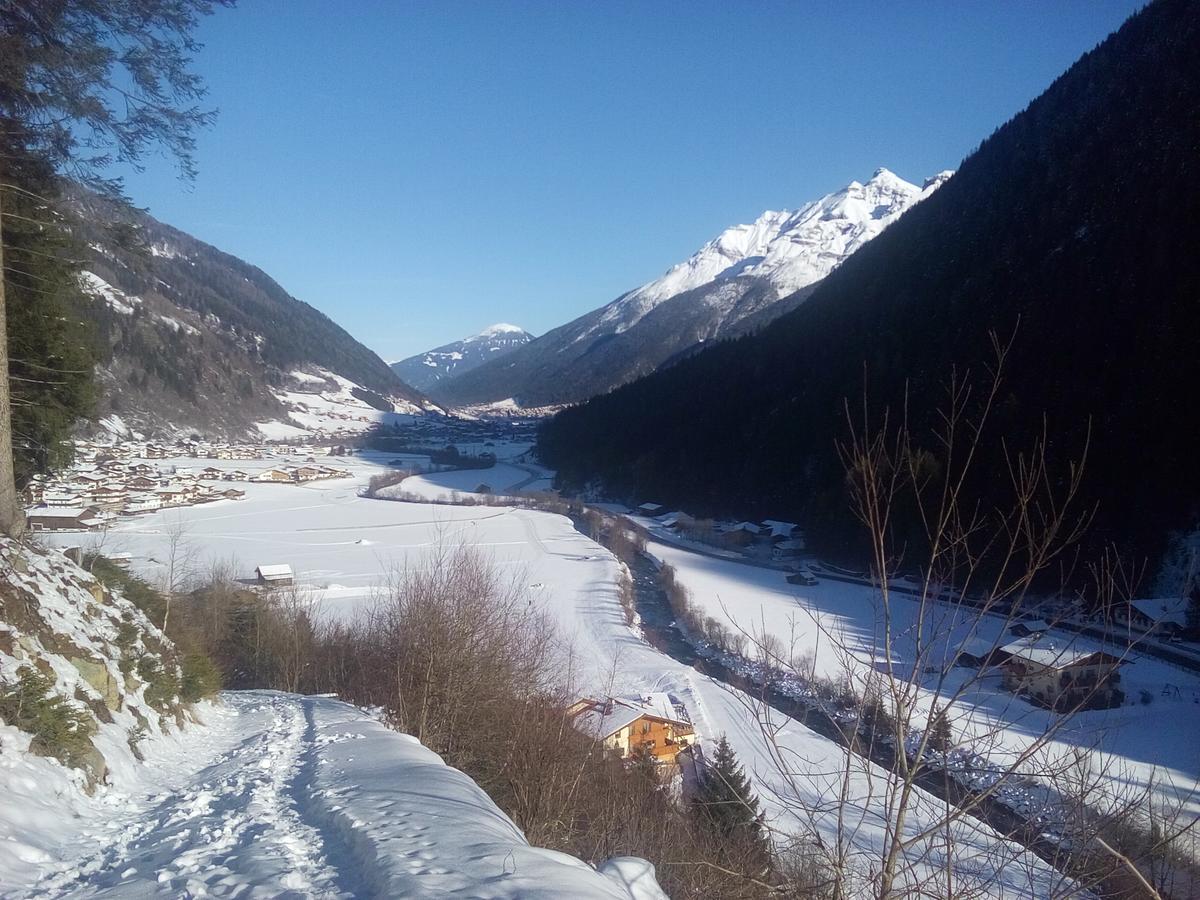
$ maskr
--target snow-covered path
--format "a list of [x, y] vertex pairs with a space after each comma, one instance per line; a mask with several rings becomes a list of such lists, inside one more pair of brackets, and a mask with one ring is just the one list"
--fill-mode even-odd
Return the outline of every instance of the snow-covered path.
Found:
[[315, 745], [311, 703], [283, 695], [230, 695], [230, 709], [207, 728], [195, 729], [192, 746], [198, 754], [232, 743], [195, 773], [187, 773], [174, 791], [129, 799], [121, 816], [97, 821], [80, 836], [79, 855], [66, 860], [32, 889], [30, 896], [146, 896], [149, 892], [174, 895], [235, 894], [248, 887], [265, 885], [326, 896], [351, 896], [357, 876], [352, 869], [344, 873], [330, 863], [326, 837], [305, 812], [310, 793]]
[[79, 831], [64, 830], [62, 842], [34, 884], [1, 886], [4, 897], [393, 897], [533, 897], [630, 898], [627, 886], [571, 857], [529, 846], [513, 823], [498, 810], [476, 784], [407, 735], [397, 734], [353, 707], [328, 698], [265, 692], [226, 693], [223, 705], [209, 711], [207, 727], [188, 729], [187, 758], [173, 752], [147, 761], [148, 779], [157, 789], [142, 796], [106, 790], [82, 813]]

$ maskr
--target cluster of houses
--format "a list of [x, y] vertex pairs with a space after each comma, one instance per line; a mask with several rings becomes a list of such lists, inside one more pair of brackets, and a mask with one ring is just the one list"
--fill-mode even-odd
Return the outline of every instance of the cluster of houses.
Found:
[[607, 755], [615, 759], [630, 760], [644, 754], [652, 758], [660, 765], [673, 766], [679, 754], [695, 744], [695, 733], [686, 709], [668, 693], [653, 693], [634, 697], [581, 698], [568, 708], [567, 713], [575, 729], [599, 742]]
[[216, 476], [228, 481], [246, 481], [258, 483], [292, 483], [299, 484], [315, 481], [337, 478], [350, 477], [348, 471], [334, 467], [312, 463], [298, 466], [287, 466], [270, 468], [250, 474], [237, 470], [226, 472], [215, 469], [204, 469], [200, 477], [206, 477], [204, 473], [220, 473]]
[[[24, 490], [28, 528], [34, 531], [67, 530], [100, 531], [120, 516], [134, 516], [165, 509], [243, 498], [246, 492], [233, 484], [237, 482], [276, 482], [297, 483], [348, 476], [350, 472], [313, 462], [250, 472], [175, 464], [161, 467], [148, 461], [194, 455], [182, 447], [137, 443], [108, 446], [81, 442], [77, 447], [75, 464], [68, 470], [52, 477], [35, 476]], [[217, 459], [264, 459], [264, 449], [252, 446], [196, 444], [187, 445], [195, 452], [202, 451]]]
[[647, 502], [637, 507], [636, 514], [640, 517], [653, 520], [658, 526], [691, 540], [779, 561], [793, 560], [804, 553], [806, 546], [803, 532], [796, 523], [769, 519], [758, 522], [746, 521], [717, 521], [697, 518], [680, 511], [668, 511], [661, 504]]

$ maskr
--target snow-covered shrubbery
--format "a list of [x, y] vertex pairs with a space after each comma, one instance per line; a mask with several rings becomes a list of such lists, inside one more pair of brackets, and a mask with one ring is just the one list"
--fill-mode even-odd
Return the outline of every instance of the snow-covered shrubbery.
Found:
[[574, 729], [567, 708], [578, 695], [572, 676], [579, 664], [545, 607], [530, 597], [522, 580], [513, 580], [476, 551], [440, 549], [422, 566], [398, 571], [370, 613], [350, 622], [314, 615], [297, 587], [259, 593], [215, 577], [179, 605], [179, 615], [209, 621], [214, 642], [206, 648], [221, 666], [230, 685], [242, 688], [269, 688], [340, 697], [358, 707], [372, 709], [394, 729], [411, 735], [478, 784], [532, 845], [583, 859], [613, 877], [609, 860], [623, 858], [617, 870], [636, 873], [646, 890], [634, 896], [658, 896], [654, 875], [672, 897], [755, 896], [749, 878], [764, 875], [756, 849], [715, 832], [708, 821], [678, 803], [653, 766], [629, 766], [606, 755], [593, 738]]
[[199, 659], [190, 658], [186, 670], [172, 642], [131, 599], [60, 554], [0, 538], [0, 720], [28, 737], [28, 751], [52, 758], [75, 770], [85, 788], [106, 781], [110, 768], [138, 757], [138, 742], [145, 736], [179, 728], [187, 718], [186, 704], [212, 692], [217, 687]]
[[29, 749], [35, 753], [53, 758], [70, 767], [82, 768], [88, 765], [94, 750], [90, 740], [97, 726], [90, 713], [72, 704], [54, 692], [55, 683], [52, 678], [29, 665], [23, 665], [17, 671], [15, 677], [0, 684], [0, 720], [30, 735]]

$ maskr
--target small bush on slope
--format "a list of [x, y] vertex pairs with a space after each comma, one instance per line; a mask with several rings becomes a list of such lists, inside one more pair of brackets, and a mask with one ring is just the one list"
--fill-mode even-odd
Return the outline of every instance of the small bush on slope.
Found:
[[[167, 635], [184, 652], [179, 660], [180, 674], [176, 675], [173, 667], [162, 667], [153, 656], [142, 656], [134, 661], [127, 652], [123, 657], [126, 667], [136, 665], [139, 678], [147, 684], [146, 697], [157, 708], [163, 708], [177, 696], [186, 703], [193, 703], [216, 694], [223, 687], [220, 670], [203, 648], [203, 638], [185, 615], [175, 616]], [[167, 596], [147, 582], [121, 568], [103, 555], [93, 554], [85, 558], [85, 565], [101, 583], [118, 590], [154, 622], [162, 622], [166, 617], [168, 607]], [[117, 640], [125, 650], [134, 628], [125, 622]]]
[[52, 757], [69, 766], [79, 767], [93, 750], [90, 738], [95, 730], [95, 722], [89, 715], [53, 693], [54, 681], [30, 666], [22, 666], [17, 672], [14, 680], [0, 682], [0, 719], [31, 735], [30, 749], [39, 754]]
[[86, 555], [82, 564], [103, 584], [118, 590], [153, 622], [159, 623], [163, 621], [166, 610], [166, 599], [161, 592], [142, 579], [122, 569], [106, 557], [98, 554]]
[[182, 662], [182, 679], [180, 685], [180, 697], [186, 703], [192, 703], [215, 694], [221, 687], [221, 674], [210, 657], [200, 651], [191, 651], [184, 656]]

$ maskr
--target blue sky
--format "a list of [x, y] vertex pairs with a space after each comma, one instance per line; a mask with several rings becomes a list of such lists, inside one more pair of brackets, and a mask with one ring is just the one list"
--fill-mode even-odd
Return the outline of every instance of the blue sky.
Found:
[[199, 139], [197, 181], [185, 186], [165, 159], [127, 180], [130, 197], [162, 219], [261, 267], [293, 294], [327, 313], [387, 360], [398, 359], [506, 320], [541, 334], [658, 275], [729, 225], [754, 219], [764, 209], [792, 208], [885, 166], [912, 182], [951, 167], [1142, 4], [1125, 0], [1061, 0], [1057, 2], [739, 2], [711, 3], [487, 2], [405, 3], [388, 0], [246, 0], [206, 20], [199, 35], [207, 46], [196, 60], [220, 117]]

